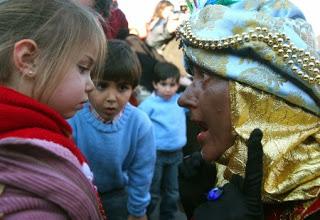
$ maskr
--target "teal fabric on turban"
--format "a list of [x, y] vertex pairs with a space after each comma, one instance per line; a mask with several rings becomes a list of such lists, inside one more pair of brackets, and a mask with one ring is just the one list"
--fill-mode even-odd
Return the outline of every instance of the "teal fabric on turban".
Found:
[[248, 85], [258, 89], [275, 95], [284, 99], [288, 102], [320, 116], [320, 65], [319, 56], [315, 48], [315, 40], [311, 26], [307, 23], [303, 14], [300, 10], [287, 0], [275, 0], [271, 1], [261, 0], [248, 0], [237, 2], [228, 6], [218, 5], [207, 5], [203, 9], [194, 11], [188, 20], [178, 28], [178, 37], [181, 38], [182, 45], [188, 60], [213, 73]]

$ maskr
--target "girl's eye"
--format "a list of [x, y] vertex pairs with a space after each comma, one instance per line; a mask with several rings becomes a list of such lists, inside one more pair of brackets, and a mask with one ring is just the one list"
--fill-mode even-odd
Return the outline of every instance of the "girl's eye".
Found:
[[88, 73], [90, 73], [90, 69], [84, 66], [80, 65], [78, 65], [79, 70], [81, 74]]

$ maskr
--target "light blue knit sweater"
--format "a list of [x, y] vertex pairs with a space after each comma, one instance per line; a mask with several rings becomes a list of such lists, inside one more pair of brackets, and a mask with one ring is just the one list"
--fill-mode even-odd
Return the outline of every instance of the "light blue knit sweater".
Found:
[[90, 167], [94, 174], [94, 182], [98, 188], [99, 192], [107, 192], [111, 190], [126, 187], [128, 188], [128, 211], [131, 215], [138, 216], [142, 216], [145, 212], [150, 199], [149, 189], [152, 179], [156, 154], [154, 136], [152, 124], [145, 113], [128, 103], [124, 109], [120, 118], [110, 124], [105, 124], [96, 117], [90, 110], [89, 105], [87, 105], [72, 118], [68, 120], [73, 129], [73, 134], [75, 142], [87, 159]]
[[155, 133], [155, 137], [157, 150], [168, 151], [173, 151], [180, 150], [186, 143], [186, 112], [187, 110], [179, 106], [178, 106], [177, 102], [180, 96], [179, 94], [176, 94], [168, 100], [166, 100], [152, 92], [152, 95], [145, 99], [138, 107], [142, 110], [147, 113], [152, 122], [154, 126]]

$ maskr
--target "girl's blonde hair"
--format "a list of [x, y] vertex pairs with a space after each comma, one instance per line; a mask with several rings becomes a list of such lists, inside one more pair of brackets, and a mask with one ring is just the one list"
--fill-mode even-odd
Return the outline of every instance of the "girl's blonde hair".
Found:
[[72, 64], [80, 59], [81, 52], [91, 48], [96, 49], [96, 64], [93, 71], [93, 76], [97, 76], [103, 65], [106, 47], [106, 41], [104, 33], [98, 19], [98, 15], [90, 11], [74, 1], [70, 0], [0, 0], [0, 84], [6, 84], [10, 79], [11, 73], [14, 71], [12, 58], [14, 45], [17, 41], [24, 39], [31, 39], [35, 41], [38, 47], [38, 55], [36, 59], [36, 87], [33, 92], [33, 97], [39, 100], [43, 97], [49, 97], [57, 85], [65, 77], [65, 73], [70, 69]]

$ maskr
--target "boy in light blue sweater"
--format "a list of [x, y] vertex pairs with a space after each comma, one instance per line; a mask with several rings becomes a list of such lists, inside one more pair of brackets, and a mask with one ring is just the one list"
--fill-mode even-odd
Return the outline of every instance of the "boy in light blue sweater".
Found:
[[179, 87], [179, 80], [180, 74], [178, 68], [173, 64], [166, 62], [158, 62], [154, 68], [154, 78], [153, 82], [154, 90], [153, 94], [144, 100], [138, 107], [148, 114], [154, 126], [157, 151], [157, 158], [154, 175], [151, 188], [151, 202], [148, 208], [148, 214], [150, 217], [161, 197], [160, 212], [160, 220], [174, 220], [177, 209], [177, 203], [179, 198], [178, 183], [178, 166], [182, 159], [182, 149], [186, 143], [186, 110], [178, 105], [177, 101], [180, 95], [176, 93]]
[[153, 174], [156, 154], [154, 135], [151, 121], [145, 113], [128, 102], [134, 88], [137, 86], [141, 71], [140, 63], [137, 56], [125, 42], [118, 40], [110, 40], [108, 43], [108, 53], [105, 65], [105, 70], [99, 80], [95, 82], [96, 89], [89, 94], [89, 103], [69, 121], [73, 129], [73, 136], [75, 141], [83, 153], [86, 157], [94, 175], [94, 182], [96, 185], [104, 207], [108, 220], [146, 220], [146, 209], [150, 201], [150, 195], [149, 191]]

